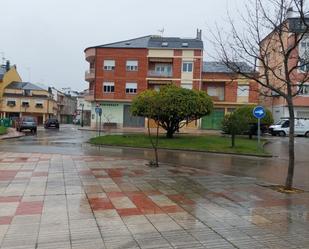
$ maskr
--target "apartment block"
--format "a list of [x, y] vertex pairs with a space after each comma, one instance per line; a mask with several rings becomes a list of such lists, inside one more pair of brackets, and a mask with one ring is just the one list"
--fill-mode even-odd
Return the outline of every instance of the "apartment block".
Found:
[[[211, 118], [217, 121], [208, 121], [209, 118], [202, 119], [188, 126], [192, 128], [218, 129], [224, 114], [242, 104], [256, 103], [257, 99], [252, 90], [254, 88], [251, 82], [240, 78], [228, 71], [221, 71], [220, 64], [203, 62], [203, 42], [201, 38], [201, 32], [199, 29], [195, 38], [164, 37], [158, 36], [146, 36], [129, 40], [91, 47], [85, 49], [85, 57], [89, 64], [89, 68], [85, 74], [85, 80], [89, 82], [89, 92], [84, 98], [92, 103], [91, 119], [91, 126], [94, 127], [98, 125], [98, 117], [95, 113], [95, 106], [101, 106], [103, 111], [102, 118], [103, 123], [116, 123], [118, 128], [125, 127], [145, 127], [145, 119], [140, 117], [133, 117], [130, 113], [130, 105], [133, 98], [141, 92], [147, 89], [152, 89], [159, 90], [161, 86], [168, 84], [174, 84], [180, 87], [198, 90], [203, 90], [213, 97], [216, 105], [216, 110]], [[245, 92], [243, 93], [237, 91], [238, 86]], [[214, 123], [217, 125], [208, 125], [207, 122]], [[231, 78], [235, 80], [229, 85]]]
[[[294, 86], [292, 91], [299, 94], [293, 98], [295, 116], [299, 118], [309, 118], [309, 82], [300, 86], [299, 82], [301, 82], [307, 77], [309, 70], [308, 58], [309, 48], [309, 37], [306, 33], [297, 47], [292, 52], [288, 64], [288, 70], [292, 72], [290, 76], [291, 81]], [[273, 69], [277, 76], [270, 75], [271, 81], [274, 87], [279, 88], [284, 91], [287, 89], [281, 86], [285, 84], [277, 77], [284, 77], [285, 72], [283, 63], [282, 48], [277, 31], [273, 31], [264, 38], [260, 45], [261, 47], [261, 51], [266, 51], [265, 57], [267, 60], [269, 67]], [[293, 10], [291, 8], [287, 14], [287, 18], [282, 25], [284, 31], [281, 34], [281, 38], [284, 48], [294, 47], [295, 38], [303, 34], [304, 28], [301, 19], [293, 14]], [[283, 97], [281, 97], [276, 93], [267, 89], [261, 88], [261, 91], [266, 95], [271, 95], [271, 97], [262, 97], [260, 101], [266, 104], [268, 108], [272, 111], [275, 121], [277, 121], [284, 117], [284, 118], [289, 117], [288, 107], [287, 103]], [[306, 16], [305, 21], [309, 23], [309, 18]], [[263, 67], [261, 67], [260, 73], [263, 73]]]
[[56, 102], [53, 100], [50, 92], [38, 86], [28, 82], [13, 82], [4, 88], [2, 103], [2, 107], [1, 109], [3, 117], [12, 118], [12, 119], [17, 118], [23, 116], [33, 116], [37, 118], [38, 124], [42, 124], [48, 118], [55, 115], [57, 109]]

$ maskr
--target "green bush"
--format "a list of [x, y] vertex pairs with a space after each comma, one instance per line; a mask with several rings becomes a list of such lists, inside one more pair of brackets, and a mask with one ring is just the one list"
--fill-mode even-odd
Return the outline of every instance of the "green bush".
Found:
[[191, 122], [209, 114], [213, 108], [213, 103], [210, 97], [205, 92], [192, 90], [181, 88], [171, 84], [161, 87], [160, 91], [151, 90], [147, 90], [138, 95], [132, 102], [131, 111], [133, 115], [149, 118], [155, 120], [159, 125], [161, 127], [166, 130], [166, 135], [168, 138], [172, 138], [174, 133], [187, 123]]

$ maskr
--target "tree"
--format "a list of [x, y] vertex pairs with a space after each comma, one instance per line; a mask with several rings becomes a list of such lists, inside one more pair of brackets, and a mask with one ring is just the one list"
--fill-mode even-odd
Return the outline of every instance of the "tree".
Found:
[[[309, 78], [308, 70], [309, 68], [308, 49], [299, 52], [299, 48], [303, 41], [306, 41], [309, 28], [309, 19], [306, 14], [305, 4], [305, 0], [251, 0], [246, 6], [246, 12], [238, 18], [243, 26], [242, 31], [236, 28], [237, 24], [230, 17], [231, 32], [223, 33], [219, 28], [213, 33], [215, 42], [214, 43], [221, 61], [235, 73], [256, 81], [260, 86], [260, 95], [267, 97], [274, 98], [274, 95], [284, 100], [288, 108], [290, 124], [289, 137], [289, 156], [288, 173], [286, 178], [285, 187], [288, 191], [292, 188], [293, 182], [295, 158], [294, 143], [294, 125], [295, 121], [294, 104], [294, 98], [298, 95]], [[240, 61], [246, 62], [259, 72], [253, 74], [248, 72], [248, 68], [243, 67]]]
[[[257, 126], [258, 120], [253, 115], [253, 111], [255, 107], [256, 106], [250, 105], [246, 106], [245, 106], [237, 108], [235, 111], [239, 116], [244, 117], [244, 119], [247, 125], [247, 127], [246, 131], [248, 131], [249, 138], [252, 139], [252, 136], [256, 134], [258, 128]], [[274, 122], [272, 114], [268, 109], [265, 109], [266, 112], [265, 117], [264, 117], [260, 120], [261, 122], [262, 127], [260, 128], [271, 125]]]
[[[257, 120], [253, 115], [253, 111], [255, 107], [255, 106], [251, 105], [247, 105], [247, 106], [240, 107], [236, 109], [233, 113], [225, 115], [224, 119], [222, 123], [222, 131], [228, 134], [231, 134], [232, 142], [232, 147], [236, 146], [235, 145], [235, 136], [237, 135], [244, 134], [247, 132], [249, 133], [249, 137], [252, 138], [252, 136], [256, 130], [257, 126]], [[269, 125], [273, 124], [273, 120], [272, 113], [268, 110], [266, 108], [266, 113], [265, 117], [261, 119], [261, 124], [269, 126]]]
[[171, 84], [163, 87], [159, 91], [151, 90], [147, 90], [138, 95], [132, 102], [131, 111], [133, 115], [145, 117], [149, 119], [153, 119], [156, 123], [166, 131], [166, 138], [173, 138], [174, 133], [187, 124], [204, 116], [209, 114], [213, 108], [213, 104], [211, 99], [205, 92], [192, 90], [181, 88]]
[[222, 122], [222, 130], [226, 133], [231, 134], [231, 145], [233, 149], [235, 146], [235, 138], [237, 134], [242, 134], [242, 133], [244, 130], [248, 130], [249, 126], [247, 122], [246, 117], [237, 112], [234, 112], [226, 115], [225, 116]]
[[[253, 116], [253, 111], [255, 107], [254, 105], [249, 105], [241, 107], [240, 107], [235, 110], [236, 113], [245, 118], [246, 122], [249, 126], [249, 124], [257, 123], [257, 119]], [[265, 109], [266, 112], [265, 117], [264, 116], [261, 120], [261, 124], [270, 125], [274, 122], [272, 114], [268, 109]]]

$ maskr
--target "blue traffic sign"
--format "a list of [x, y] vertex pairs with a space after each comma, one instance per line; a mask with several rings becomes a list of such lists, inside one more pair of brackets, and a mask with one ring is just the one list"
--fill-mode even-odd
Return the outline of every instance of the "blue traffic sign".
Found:
[[255, 118], [260, 119], [264, 118], [266, 114], [264, 107], [260, 106], [256, 106], [253, 111], [253, 114]]
[[100, 116], [102, 115], [102, 108], [100, 107], [95, 107], [95, 113]]

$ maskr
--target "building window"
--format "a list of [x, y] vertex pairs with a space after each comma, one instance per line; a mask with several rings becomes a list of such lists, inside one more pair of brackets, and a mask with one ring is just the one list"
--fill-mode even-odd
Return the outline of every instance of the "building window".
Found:
[[131, 94], [136, 94], [137, 92], [137, 83], [126, 83], [126, 93]]
[[115, 69], [115, 60], [104, 60], [104, 70], [109, 71], [111, 71]]
[[103, 85], [103, 89], [104, 93], [114, 93], [114, 82], [104, 82]]
[[29, 101], [27, 100], [22, 100], [22, 107], [29, 107]]
[[192, 72], [193, 70], [193, 62], [183, 62], [182, 67], [182, 71], [185, 72]]
[[219, 101], [224, 101], [224, 94], [225, 96], [224, 86], [208, 86], [207, 89], [207, 94], [212, 97], [212, 99]]
[[309, 40], [308, 38], [304, 38], [301, 42], [299, 46], [299, 54], [300, 58], [299, 63], [299, 69], [304, 72], [308, 72], [309, 70]]
[[24, 96], [31, 96], [32, 94], [31, 90], [24, 90]]
[[13, 107], [16, 106], [16, 100], [9, 100], [11, 99], [7, 100], [7, 106]]
[[43, 101], [36, 101], [36, 108], [43, 108]]
[[138, 71], [138, 61], [136, 60], [127, 60], [126, 63], [126, 70], [129, 71]]
[[300, 95], [305, 96], [309, 96], [309, 84], [305, 84], [303, 85], [298, 87], [299, 96]]
[[249, 85], [239, 85], [237, 89], [237, 96], [240, 97], [248, 97], [249, 95]]

